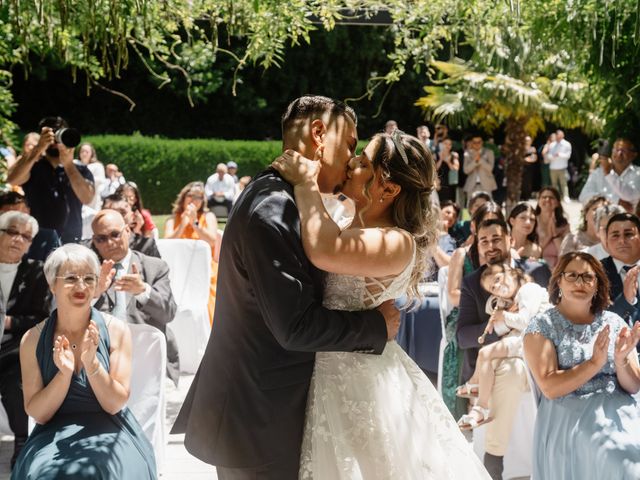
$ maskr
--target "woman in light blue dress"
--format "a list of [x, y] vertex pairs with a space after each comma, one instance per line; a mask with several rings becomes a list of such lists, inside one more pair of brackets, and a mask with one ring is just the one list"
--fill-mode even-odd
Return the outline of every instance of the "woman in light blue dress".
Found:
[[[525, 332], [524, 343], [525, 358], [535, 381], [542, 393], [537, 415], [534, 439], [534, 455], [533, 478], [539, 480], [640, 479], [640, 406], [634, 396], [640, 389], [640, 368], [635, 348], [640, 338], [640, 325], [637, 321], [631, 330], [618, 315], [604, 310], [608, 304], [608, 279], [600, 263], [590, 254], [579, 252], [572, 252], [561, 257], [552, 275], [549, 286], [550, 301], [556, 306], [533, 318]], [[629, 282], [636, 284], [639, 267], [628, 272]]]

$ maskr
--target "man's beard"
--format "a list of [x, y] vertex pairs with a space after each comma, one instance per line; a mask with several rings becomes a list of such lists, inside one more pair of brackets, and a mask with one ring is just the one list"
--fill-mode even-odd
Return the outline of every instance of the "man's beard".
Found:
[[486, 257], [486, 263], [490, 265], [493, 265], [502, 263], [506, 260], [506, 256], [505, 252], [500, 251], [500, 255], [498, 255], [490, 257]]

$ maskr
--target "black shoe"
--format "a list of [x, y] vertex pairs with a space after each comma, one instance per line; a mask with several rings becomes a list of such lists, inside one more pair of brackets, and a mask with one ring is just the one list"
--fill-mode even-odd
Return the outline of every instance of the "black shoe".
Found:
[[28, 437], [15, 437], [14, 442], [14, 451], [10, 461], [11, 468], [13, 471], [14, 466], [19, 455], [26, 442], [27, 438]]
[[503, 468], [503, 456], [497, 456], [485, 453], [484, 458], [484, 465], [492, 480], [502, 480]]

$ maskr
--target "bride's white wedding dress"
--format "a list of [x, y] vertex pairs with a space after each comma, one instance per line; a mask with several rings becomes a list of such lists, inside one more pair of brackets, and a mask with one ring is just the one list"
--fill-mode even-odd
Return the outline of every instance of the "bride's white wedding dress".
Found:
[[[317, 353], [309, 394], [301, 456], [300, 479], [329, 480], [401, 480], [490, 479], [481, 462], [461, 433], [456, 423], [427, 377], [394, 340], [387, 343], [382, 355], [334, 352]], [[324, 292], [324, 304], [327, 308], [352, 311], [374, 308], [387, 300], [402, 296], [406, 291], [413, 266], [413, 259], [401, 274], [383, 279], [376, 279], [328, 274]]]

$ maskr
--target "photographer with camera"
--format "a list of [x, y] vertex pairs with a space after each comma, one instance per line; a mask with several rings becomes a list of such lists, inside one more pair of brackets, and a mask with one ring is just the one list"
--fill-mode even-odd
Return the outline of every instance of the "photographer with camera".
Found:
[[32, 215], [42, 228], [55, 230], [63, 243], [79, 242], [82, 235], [82, 221], [81, 212], [82, 206], [92, 202], [95, 189], [93, 176], [87, 167], [78, 161], [74, 161], [74, 149], [80, 142], [80, 135], [78, 131], [68, 127], [67, 122], [60, 117], [46, 117], [38, 123], [42, 133], [36, 147], [10, 168], [7, 177], [7, 183], [22, 186]]

